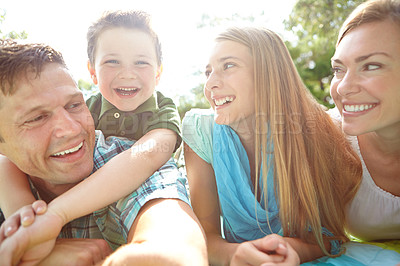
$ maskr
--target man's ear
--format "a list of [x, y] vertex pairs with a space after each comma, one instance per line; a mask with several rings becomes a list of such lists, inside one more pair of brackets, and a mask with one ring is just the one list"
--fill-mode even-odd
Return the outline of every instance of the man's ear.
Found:
[[156, 85], [158, 85], [160, 80], [163, 69], [163, 65], [159, 66], [161, 67], [158, 67], [156, 74]]
[[92, 66], [89, 60], [88, 59], [87, 65], [91, 78], [94, 84], [97, 85], [98, 81], [97, 80], [96, 73], [94, 67], [92, 67]]

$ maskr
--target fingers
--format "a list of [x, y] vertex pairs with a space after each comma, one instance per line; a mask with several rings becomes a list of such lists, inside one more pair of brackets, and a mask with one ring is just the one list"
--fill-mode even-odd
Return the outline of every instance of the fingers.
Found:
[[0, 243], [4, 241], [4, 239], [10, 236], [16, 232], [20, 225], [20, 216], [17, 214], [15, 214], [6, 219], [1, 226], [0, 231]]
[[35, 201], [32, 205], [32, 207], [35, 213], [38, 215], [44, 214], [47, 210], [47, 203], [42, 200], [39, 200]]
[[257, 246], [253, 243], [257, 241], [253, 241], [245, 242], [239, 245], [234, 254], [231, 260], [231, 265], [259, 265], [266, 262], [279, 263], [284, 261], [285, 257], [270, 250], [266, 252], [257, 248]]

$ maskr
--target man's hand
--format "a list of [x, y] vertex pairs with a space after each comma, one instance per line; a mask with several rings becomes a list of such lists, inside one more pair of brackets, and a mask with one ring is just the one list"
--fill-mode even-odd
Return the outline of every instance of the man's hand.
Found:
[[295, 265], [299, 265], [300, 261], [298, 256], [294, 249], [279, 235], [272, 234], [256, 240], [252, 241], [248, 241], [240, 244], [237, 248], [235, 253], [232, 257], [230, 265]]
[[49, 256], [42, 260], [40, 266], [51, 266], [55, 265], [62, 266], [71, 266], [69, 265], [79, 266], [94, 265], [94, 264], [102, 262], [108, 255], [112, 253], [112, 250], [106, 241], [102, 239], [58, 239], [55, 244], [54, 248]]

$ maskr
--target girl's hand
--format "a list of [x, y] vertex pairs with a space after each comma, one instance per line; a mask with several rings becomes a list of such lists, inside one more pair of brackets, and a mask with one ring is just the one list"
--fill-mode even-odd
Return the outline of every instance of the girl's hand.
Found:
[[248, 241], [243, 243], [239, 245], [234, 254], [231, 260], [230, 265], [299, 265], [300, 261], [298, 256], [294, 249], [282, 237], [278, 235], [272, 234], [256, 240], [252, 241]]

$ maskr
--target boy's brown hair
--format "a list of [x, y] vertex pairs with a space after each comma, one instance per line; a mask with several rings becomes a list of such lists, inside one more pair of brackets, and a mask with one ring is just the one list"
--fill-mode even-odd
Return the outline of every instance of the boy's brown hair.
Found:
[[161, 44], [157, 35], [151, 27], [150, 22], [150, 16], [146, 12], [134, 10], [135, 11], [121, 11], [107, 12], [88, 29], [87, 36], [87, 43], [88, 41], [87, 51], [90, 64], [94, 66], [95, 60], [96, 46], [98, 38], [102, 32], [108, 29], [113, 28], [120, 27], [130, 29], [135, 29], [140, 30], [150, 35], [154, 43], [157, 58], [157, 62], [159, 66], [161, 66], [162, 60]]

